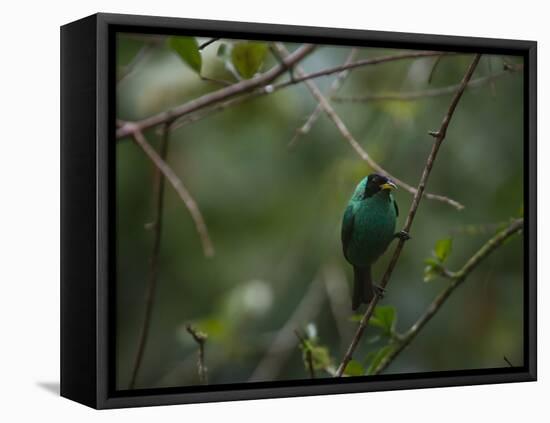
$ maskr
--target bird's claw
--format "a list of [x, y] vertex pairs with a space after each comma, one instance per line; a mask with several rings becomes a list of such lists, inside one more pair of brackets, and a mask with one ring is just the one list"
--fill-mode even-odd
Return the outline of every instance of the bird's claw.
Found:
[[393, 236], [403, 241], [406, 241], [411, 239], [411, 237], [408, 233], [408, 232], [402, 230], [398, 232]]
[[386, 293], [386, 289], [378, 285], [374, 284], [373, 283], [373, 288], [377, 296], [381, 299], [383, 299]]

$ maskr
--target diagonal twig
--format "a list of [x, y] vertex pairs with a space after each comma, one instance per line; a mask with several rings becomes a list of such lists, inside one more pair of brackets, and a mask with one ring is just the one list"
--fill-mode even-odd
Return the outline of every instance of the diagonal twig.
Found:
[[[372, 169], [381, 174], [392, 179], [396, 184], [404, 189], [411, 194], [415, 195], [419, 192], [415, 188], [392, 175], [375, 161], [372, 158], [361, 146], [353, 136], [343, 121], [318, 88], [313, 81], [307, 80], [304, 82], [323, 110], [335, 125], [343, 137], [355, 151]], [[441, 195], [426, 193], [422, 191], [421, 195], [425, 195], [427, 199], [442, 201], [460, 210], [465, 207], [457, 201]], [[298, 77], [305, 75], [303, 69], [299, 66], [295, 66], [295, 71]], [[274, 44], [279, 50], [284, 55], [288, 54], [284, 46], [279, 43]]]
[[122, 71], [118, 76], [117, 74], [116, 83], [118, 84], [133, 73], [136, 69], [138, 65], [144, 61], [148, 55], [150, 55], [151, 51], [156, 44], [150, 43], [142, 47], [134, 57], [127, 65], [123, 67]]
[[351, 63], [332, 67], [309, 73], [294, 78], [294, 80], [286, 82], [285, 86], [328, 75], [357, 68], [391, 62], [400, 60], [443, 56], [454, 55], [455, 53], [432, 51], [408, 51], [408, 52], [385, 56], [381, 56], [372, 58], [359, 60]]
[[214, 249], [203, 217], [196, 202], [180, 179], [171, 168], [158, 154], [147, 141], [142, 133], [139, 129], [134, 129], [132, 133], [135, 141], [143, 150], [148, 157], [166, 178], [175, 190], [187, 208], [193, 220], [202, 245], [203, 251], [205, 256], [210, 257], [214, 255]]
[[337, 66], [295, 77], [288, 81], [271, 85], [270, 83], [297, 63], [314, 50], [315, 46], [305, 45], [292, 53], [285, 59], [285, 63], [277, 65], [268, 71], [251, 79], [242, 81], [192, 100], [174, 108], [146, 118], [136, 122], [125, 122], [116, 130], [116, 138], [121, 139], [132, 135], [132, 131], [136, 128], [142, 131], [166, 122], [170, 122], [195, 112], [200, 112], [205, 108], [210, 107], [210, 112], [219, 111], [248, 99], [267, 94], [296, 84], [311, 79], [329, 75], [351, 69], [409, 59], [449, 55], [452, 53], [430, 51], [410, 52], [361, 60], [345, 65]]
[[215, 42], [220, 40], [220, 38], [212, 38], [204, 42], [200, 45], [199, 44], [198, 50], [202, 50], [211, 44]]
[[[446, 87], [423, 90], [406, 92], [393, 92], [374, 94], [370, 94], [359, 96], [347, 96], [349, 97], [335, 96], [331, 97], [332, 100], [336, 102], [361, 102], [384, 101], [412, 101], [420, 99], [447, 95], [455, 93], [459, 86], [460, 85], [451, 85]], [[494, 82], [497, 79], [511, 73], [510, 71], [507, 70], [487, 76], [478, 78], [470, 81], [467, 86], [468, 89], [474, 88], [478, 88], [488, 83]]]
[[[445, 115], [438, 131], [430, 133], [435, 139], [423, 170], [421, 178], [418, 187], [407, 216], [403, 230], [409, 233], [420, 202], [422, 198], [430, 174], [436, 157], [440, 147], [445, 138], [448, 127], [455, 110], [468, 84], [481, 57], [481, 54], [476, 54], [472, 62], [469, 66], [456, 93], [455, 94]], [[351, 359], [367, 326], [376, 305], [380, 299], [380, 293], [377, 291], [368, 306], [360, 322], [356, 332], [346, 352], [340, 365], [337, 370], [336, 377], [342, 376], [347, 365]], [[405, 242], [403, 239], [399, 239], [387, 269], [380, 284], [383, 290], [387, 285], [397, 262], [399, 258]]]
[[213, 92], [204, 95], [174, 108], [146, 118], [137, 122], [127, 122], [116, 130], [116, 138], [122, 138], [133, 135], [137, 131], [142, 132], [147, 129], [161, 124], [166, 122], [170, 122], [179, 117], [201, 109], [208, 106], [254, 89], [260, 86], [266, 85], [278, 77], [286, 71], [288, 67], [298, 62], [314, 50], [314, 45], [307, 44], [294, 51], [285, 61], [285, 63], [275, 66], [266, 72], [253, 78], [239, 82]]
[[[300, 137], [301, 136], [308, 134], [314, 124], [320, 116], [323, 111], [322, 106], [318, 103], [313, 111], [302, 126], [296, 130], [294, 136], [288, 145], [289, 148], [293, 148]], [[338, 91], [350, 72], [349, 70], [345, 70], [337, 74], [330, 87], [326, 97], [331, 98]], [[347, 65], [354, 62], [358, 52], [357, 48], [352, 48], [343, 65]]]
[[442, 56], [438, 56], [433, 63], [427, 81], [430, 85], [435, 74], [435, 72], [442, 58]]
[[294, 330], [297, 326], [301, 326], [312, 320], [320, 311], [326, 299], [326, 294], [322, 286], [321, 275], [317, 275], [310, 284], [295, 310], [292, 313], [281, 329], [277, 331], [277, 334], [267, 349], [264, 356], [258, 364], [249, 379], [249, 382], [271, 380], [275, 379], [286, 361], [291, 355], [296, 344], [296, 339], [294, 334]]
[[327, 266], [324, 270], [324, 282], [329, 306], [339, 337], [340, 347], [343, 351], [347, 346], [346, 342], [352, 334], [353, 329], [349, 324], [348, 320], [349, 312], [348, 308], [350, 295], [349, 289], [343, 269], [336, 266]]
[[[334, 73], [347, 71], [351, 69], [410, 59], [427, 57], [447, 55], [451, 53], [433, 52], [419, 52], [415, 53], [396, 54], [391, 56], [385, 56], [353, 62], [349, 64], [326, 69], [321, 71], [307, 74], [300, 77], [295, 76], [290, 80], [258, 87], [254, 90], [241, 93], [227, 100], [213, 104], [189, 114], [180, 115], [173, 123], [173, 128], [178, 128], [184, 125], [198, 121], [215, 113], [220, 112], [228, 108], [258, 97], [271, 94], [304, 81], [324, 76], [330, 75]], [[128, 122], [121, 121], [119, 127], [121, 127]]]
[[451, 283], [435, 298], [422, 315], [403, 336], [398, 338], [397, 343], [393, 347], [389, 354], [381, 361], [372, 374], [379, 374], [389, 366], [395, 359], [415, 338], [423, 328], [441, 308], [457, 287], [461, 285], [473, 270], [487, 257], [500, 246], [509, 238], [523, 229], [524, 223], [524, 219], [516, 219], [509, 226], [492, 237], [475, 253], [459, 271], [455, 272], [446, 272], [445, 276], [451, 279]]

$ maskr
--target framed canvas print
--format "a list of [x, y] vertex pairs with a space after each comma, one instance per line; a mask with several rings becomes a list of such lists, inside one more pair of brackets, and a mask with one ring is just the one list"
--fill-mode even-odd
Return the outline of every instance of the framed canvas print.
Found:
[[105, 408], [524, 381], [536, 380], [536, 42], [104, 14], [97, 14], [61, 27], [61, 243], [61, 395], [92, 407]]

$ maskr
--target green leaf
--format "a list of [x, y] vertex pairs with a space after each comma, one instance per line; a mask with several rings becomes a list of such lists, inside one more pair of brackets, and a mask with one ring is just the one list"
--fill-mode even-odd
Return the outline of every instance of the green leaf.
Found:
[[452, 249], [452, 239], [450, 238], [446, 238], [444, 239], [438, 240], [435, 245], [434, 253], [437, 259], [442, 263], [444, 263], [450, 254]]
[[423, 278], [424, 282], [429, 282], [436, 278], [439, 274], [436, 267], [429, 265], [425, 267], [424, 272], [424, 276]]
[[440, 262], [434, 257], [429, 257], [424, 260], [424, 262], [425, 264], [432, 267], [436, 267], [440, 266]]
[[332, 361], [328, 348], [323, 346], [318, 346], [312, 345], [310, 349], [312, 358], [313, 366], [315, 370], [320, 370], [325, 369], [331, 365]]
[[193, 37], [177, 36], [173, 36], [168, 38], [168, 43], [169, 47], [177, 53], [181, 59], [195, 71], [200, 74], [202, 65], [202, 58], [200, 53], [198, 44], [197, 40]]
[[365, 374], [365, 370], [362, 364], [356, 360], [352, 360], [348, 362], [344, 371], [344, 374], [350, 376], [361, 376]]
[[216, 52], [217, 57], [224, 59], [226, 59], [225, 58], [227, 54], [227, 46], [225, 43], [221, 43], [223, 44], [220, 44], [217, 50], [217, 54]]
[[434, 279], [442, 273], [444, 269], [440, 262], [438, 258], [433, 257], [429, 257], [424, 260], [426, 265], [424, 269], [424, 282], [429, 282]]
[[377, 351], [372, 360], [367, 370], [367, 374], [373, 374], [373, 373], [382, 361], [392, 350], [392, 345], [386, 345]]
[[206, 318], [196, 322], [196, 329], [202, 332], [208, 333], [212, 336], [222, 336], [227, 329], [226, 325], [222, 320], [214, 318]]
[[374, 310], [373, 315], [368, 323], [374, 326], [379, 327], [383, 330], [385, 334], [390, 335], [394, 330], [397, 318], [397, 313], [395, 307], [391, 306], [376, 306]]
[[248, 79], [252, 78], [259, 70], [265, 59], [268, 49], [267, 44], [259, 42], [239, 42], [234, 45], [231, 52], [231, 58], [233, 65], [237, 71], [243, 78]]
[[[324, 370], [331, 366], [332, 360], [330, 353], [327, 347], [318, 344], [318, 338], [315, 332], [315, 337], [309, 339], [305, 339], [300, 342], [299, 347], [302, 351], [302, 358], [307, 370], [309, 366], [309, 361], [308, 357], [310, 354], [314, 370]], [[316, 329], [312, 323], [307, 327], [310, 331], [314, 328], [316, 333]]]

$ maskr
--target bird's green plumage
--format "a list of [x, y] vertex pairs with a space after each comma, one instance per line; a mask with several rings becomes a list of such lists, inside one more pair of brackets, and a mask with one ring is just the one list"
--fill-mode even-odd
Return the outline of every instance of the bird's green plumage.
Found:
[[370, 272], [370, 267], [385, 251], [395, 235], [396, 220], [398, 213], [397, 205], [389, 189], [382, 189], [381, 186], [389, 180], [381, 175], [372, 174], [362, 180], [357, 186], [354, 193], [349, 202], [344, 214], [341, 233], [344, 256], [348, 262], [354, 266], [355, 278], [354, 299], [353, 303], [354, 309], [362, 302], [367, 302], [373, 296]]

